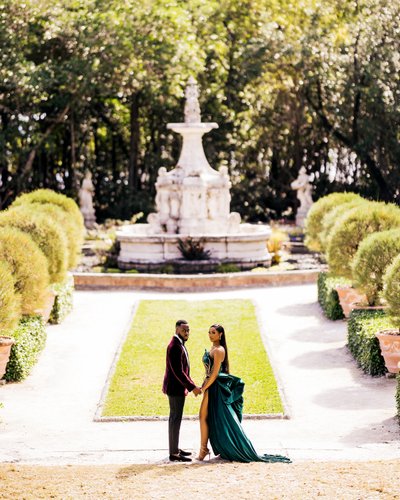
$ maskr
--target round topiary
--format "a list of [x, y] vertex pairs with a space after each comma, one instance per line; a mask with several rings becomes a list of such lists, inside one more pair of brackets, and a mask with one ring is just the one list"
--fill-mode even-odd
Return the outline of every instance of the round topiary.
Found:
[[364, 203], [352, 209], [337, 220], [331, 232], [326, 253], [327, 260], [330, 270], [333, 274], [351, 279], [352, 275], [351, 263], [362, 240], [372, 233], [392, 229], [400, 228], [400, 208], [393, 204], [386, 204], [382, 202], [368, 202], [368, 204]]
[[332, 193], [321, 198], [313, 204], [308, 213], [305, 222], [305, 244], [310, 250], [317, 251], [322, 251], [320, 236], [322, 230], [322, 224], [324, 216], [331, 210], [335, 208], [339, 205], [356, 199], [361, 200], [364, 198], [354, 193]]
[[[17, 206], [25, 204], [46, 205], [51, 204], [61, 207], [68, 215], [68, 219], [66, 219], [66, 223], [75, 228], [74, 233], [74, 245], [79, 249], [78, 256], [83, 243], [84, 233], [84, 228], [83, 217], [76, 202], [72, 199], [62, 194], [53, 191], [49, 189], [40, 189], [24, 194], [18, 197], [11, 206]], [[73, 253], [73, 257], [69, 256], [74, 262], [74, 267], [78, 257]]]
[[358, 248], [351, 265], [353, 282], [354, 286], [362, 290], [366, 295], [370, 305], [376, 305], [379, 299], [379, 295], [383, 287], [383, 276], [387, 267], [388, 267], [396, 256], [400, 254], [400, 229], [395, 229], [371, 234], [362, 240]]
[[6, 262], [0, 261], [0, 334], [4, 335], [11, 332], [15, 329], [21, 317], [21, 296], [15, 292], [15, 280], [12, 274], [10, 266]]
[[29, 234], [47, 258], [49, 275], [51, 283], [60, 283], [65, 281], [68, 263], [68, 253], [66, 236], [64, 232], [49, 216], [32, 210], [28, 207], [23, 205], [0, 213], [0, 227], [9, 226], [14, 227]]
[[44, 306], [49, 284], [49, 276], [47, 266], [47, 259], [29, 235], [15, 228], [9, 227], [0, 228], [0, 261], [4, 261], [9, 265], [15, 281], [15, 291], [21, 295], [22, 314], [33, 314]]
[[322, 229], [320, 234], [319, 239], [321, 245], [321, 249], [324, 253], [328, 246], [330, 235], [333, 228], [337, 220], [347, 212], [361, 203], [368, 203], [368, 201], [362, 198], [356, 198], [356, 199], [343, 203], [332, 209], [328, 211], [322, 220]]
[[67, 245], [68, 260], [67, 269], [72, 269], [76, 267], [80, 260], [82, 240], [77, 233], [76, 226], [71, 220], [67, 212], [59, 206], [50, 203], [42, 204], [35, 203], [28, 206], [34, 211], [41, 214], [44, 214], [52, 219], [55, 224], [63, 231], [65, 236]]
[[400, 255], [398, 255], [392, 262], [388, 267], [383, 277], [383, 296], [386, 301], [388, 305], [388, 312], [393, 320], [396, 326], [400, 329]]

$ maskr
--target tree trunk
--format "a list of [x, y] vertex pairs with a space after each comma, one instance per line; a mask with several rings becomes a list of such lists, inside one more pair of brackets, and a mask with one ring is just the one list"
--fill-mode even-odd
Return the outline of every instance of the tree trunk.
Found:
[[129, 159], [129, 167], [128, 184], [131, 190], [134, 191], [138, 189], [138, 166], [139, 144], [140, 136], [139, 113], [139, 93], [137, 92], [131, 96], [130, 111], [130, 136]]

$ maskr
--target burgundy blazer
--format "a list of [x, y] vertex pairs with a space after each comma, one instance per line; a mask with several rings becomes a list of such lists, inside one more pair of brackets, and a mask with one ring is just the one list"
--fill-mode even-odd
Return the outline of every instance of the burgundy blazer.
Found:
[[173, 336], [167, 348], [166, 359], [166, 368], [162, 390], [166, 394], [172, 396], [183, 396], [192, 391], [196, 386], [189, 374], [190, 370], [184, 348], [179, 339]]

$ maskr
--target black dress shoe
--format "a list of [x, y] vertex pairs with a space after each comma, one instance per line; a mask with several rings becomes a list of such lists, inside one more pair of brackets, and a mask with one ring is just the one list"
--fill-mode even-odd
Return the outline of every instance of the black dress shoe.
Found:
[[183, 456], [189, 456], [193, 453], [179, 449], [179, 454]]
[[178, 455], [170, 455], [169, 458], [170, 461], [190, 462], [192, 461], [191, 459], [187, 457], [180, 454]]

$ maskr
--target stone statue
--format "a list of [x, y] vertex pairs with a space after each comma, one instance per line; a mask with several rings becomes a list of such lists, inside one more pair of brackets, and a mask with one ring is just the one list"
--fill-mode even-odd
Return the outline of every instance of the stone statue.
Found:
[[93, 201], [94, 187], [92, 181], [92, 174], [88, 171], [86, 174], [79, 191], [79, 197], [80, 209], [84, 219], [85, 227], [89, 229], [92, 229], [96, 223], [95, 210], [94, 212]]
[[303, 227], [305, 219], [309, 210], [313, 203], [312, 196], [312, 185], [310, 184], [309, 177], [307, 173], [306, 169], [303, 165], [299, 172], [298, 178], [294, 180], [291, 184], [291, 188], [297, 191], [297, 197], [300, 202], [300, 206], [297, 211], [296, 216], [296, 225]]
[[188, 81], [188, 84], [185, 90], [185, 96], [186, 98], [184, 110], [184, 119], [185, 123], [200, 123], [201, 119], [200, 108], [198, 99], [199, 93], [196, 80], [191, 76]]

